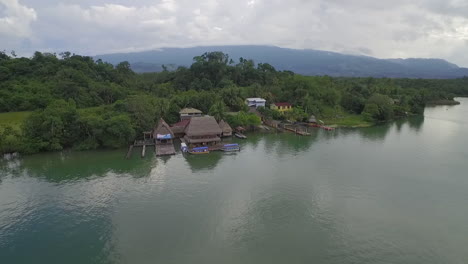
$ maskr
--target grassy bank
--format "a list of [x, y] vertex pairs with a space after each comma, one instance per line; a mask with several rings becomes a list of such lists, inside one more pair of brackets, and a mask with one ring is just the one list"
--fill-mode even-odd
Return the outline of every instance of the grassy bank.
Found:
[[325, 124], [325, 125], [333, 127], [368, 127], [373, 125], [374, 124], [363, 119], [364, 118], [360, 115], [352, 114], [343, 114], [336, 117], [325, 118], [321, 119]]
[[20, 129], [21, 127], [22, 122], [32, 113], [30, 112], [7, 112], [5, 113], [0, 113], [0, 127], [5, 126], [10, 126], [16, 129]]

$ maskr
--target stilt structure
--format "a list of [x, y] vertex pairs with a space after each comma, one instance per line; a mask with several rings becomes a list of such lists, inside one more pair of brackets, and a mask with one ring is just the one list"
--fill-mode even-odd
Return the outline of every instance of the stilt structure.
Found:
[[160, 119], [158, 125], [153, 131], [153, 137], [155, 141], [156, 155], [159, 156], [170, 155], [174, 155], [176, 152], [173, 144], [174, 134], [169, 125], [162, 119]]

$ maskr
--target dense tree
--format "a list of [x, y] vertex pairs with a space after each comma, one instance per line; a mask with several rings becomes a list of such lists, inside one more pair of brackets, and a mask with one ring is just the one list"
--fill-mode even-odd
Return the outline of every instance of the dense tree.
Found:
[[[58, 54], [36, 52], [31, 58], [18, 58], [3, 51], [0, 55], [0, 112], [21, 111], [34, 111], [20, 129], [9, 127], [0, 128], [0, 152], [19, 151], [31, 153], [39, 151], [56, 150], [71, 147], [81, 149], [92, 149], [102, 147], [120, 147], [140, 136], [142, 132], [152, 129], [158, 119], [162, 117], [170, 124], [179, 121], [179, 110], [185, 107], [192, 107], [213, 115], [218, 120], [225, 119], [233, 126], [249, 126], [259, 124], [260, 120], [256, 115], [246, 113], [245, 97], [263, 97], [269, 102], [288, 102], [294, 105], [295, 110], [284, 115], [266, 108], [258, 110], [267, 118], [301, 121], [312, 114], [319, 118], [336, 117], [344, 113], [361, 114], [371, 122], [387, 121], [395, 117], [422, 113], [426, 103], [443, 100], [452, 100], [456, 96], [468, 96], [468, 77], [450, 80], [441, 80], [370, 78], [334, 78], [327, 76], [301, 76], [289, 71], [278, 71], [271, 65], [241, 58], [235, 64], [228, 55], [221, 52], [208, 52], [194, 58], [193, 64], [188, 67], [165, 66], [163, 72], [139, 74], [133, 72], [128, 62], [123, 62], [115, 66], [99, 60], [66, 52]], [[225, 112], [239, 112], [233, 115]]]
[[218, 122], [226, 118], [226, 106], [223, 101], [220, 100], [212, 105], [209, 111], [209, 114], [215, 118]]

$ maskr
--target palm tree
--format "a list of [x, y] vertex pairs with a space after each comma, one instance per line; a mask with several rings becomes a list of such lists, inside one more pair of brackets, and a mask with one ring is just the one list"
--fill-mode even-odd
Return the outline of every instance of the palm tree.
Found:
[[223, 101], [218, 101], [212, 105], [209, 111], [209, 114], [215, 118], [218, 122], [226, 117], [226, 106]]

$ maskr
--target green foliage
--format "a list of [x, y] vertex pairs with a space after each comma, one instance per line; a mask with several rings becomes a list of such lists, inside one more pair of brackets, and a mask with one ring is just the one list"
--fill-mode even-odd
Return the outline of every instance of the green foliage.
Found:
[[0, 127], [3, 126], [10, 126], [14, 129], [20, 129], [22, 124], [27, 117], [32, 113], [30, 112], [8, 112], [6, 113], [0, 113]]
[[392, 119], [394, 117], [393, 100], [388, 96], [380, 94], [373, 94], [367, 101], [365, 107], [363, 111], [363, 115], [364, 115], [366, 120], [371, 121], [384, 121]]
[[271, 108], [262, 107], [257, 108], [257, 110], [262, 114], [265, 119], [272, 120], [284, 120], [285, 118], [285, 116], [278, 111], [270, 109]]
[[300, 107], [298, 106], [299, 107], [295, 107], [290, 111], [284, 112], [285, 118], [290, 121], [297, 121], [301, 122], [303, 121], [307, 121], [308, 117], [307, 113]]
[[62, 100], [55, 100], [46, 109], [37, 111], [31, 114], [26, 120], [23, 127], [23, 131], [26, 141], [31, 141], [35, 147], [36, 145], [39, 151], [44, 150], [48, 151], [53, 150], [60, 150], [66, 147], [71, 147], [78, 137], [79, 129], [77, 121], [78, 115], [75, 102], [72, 100], [68, 101]]
[[226, 106], [223, 101], [218, 101], [212, 105], [210, 109], [209, 114], [215, 118], [218, 122], [226, 118]]
[[[226, 54], [219, 52], [211, 52], [195, 57], [192, 66], [169, 70], [165, 66], [163, 72], [155, 73], [135, 74], [127, 61], [114, 66], [99, 60], [95, 61], [90, 57], [76, 55], [69, 52], [55, 54], [35, 52], [32, 58], [15, 58], [0, 51], [0, 112], [35, 111], [26, 118], [19, 118], [14, 122], [2, 122], [0, 152], [20, 151], [27, 153], [67, 148], [88, 149], [103, 147], [122, 147], [140, 136], [141, 132], [151, 130], [159, 118], [164, 118], [169, 124], [179, 121], [179, 110], [185, 107], [192, 107], [215, 116], [216, 120], [225, 119], [233, 126], [249, 126], [261, 124], [257, 115], [245, 113], [248, 109], [244, 102], [246, 97], [263, 97], [269, 102], [289, 102], [294, 106], [294, 110], [283, 115], [267, 108], [258, 109], [266, 118], [302, 121], [312, 114], [319, 118], [337, 123], [355, 124], [364, 118], [369, 122], [383, 121], [413, 113], [422, 114], [426, 103], [434, 101], [451, 100], [456, 96], [468, 96], [468, 77], [454, 80], [439, 80], [371, 78], [334, 78], [327, 76], [300, 76], [288, 71], [278, 71], [271, 65], [241, 58], [236, 63]], [[240, 112], [232, 117], [225, 112]], [[0, 113], [0, 126], [5, 115]]]
[[132, 120], [129, 114], [113, 110], [111, 107], [100, 107], [85, 110], [80, 112], [80, 116], [78, 121], [81, 128], [80, 141], [75, 147], [80, 150], [87, 149], [95, 149], [100, 147], [117, 148], [125, 146], [135, 138], [135, 124], [132, 124]]
[[7, 153], [12, 152], [19, 151], [23, 150], [23, 144], [21, 138], [21, 133], [19, 129], [8, 125], [7, 125], [0, 127], [0, 153]]
[[242, 126], [243, 127], [257, 126], [261, 124], [261, 119], [256, 115], [252, 113], [247, 113], [242, 111], [234, 115], [228, 115], [226, 116], [226, 120], [230, 125], [232, 127]]

